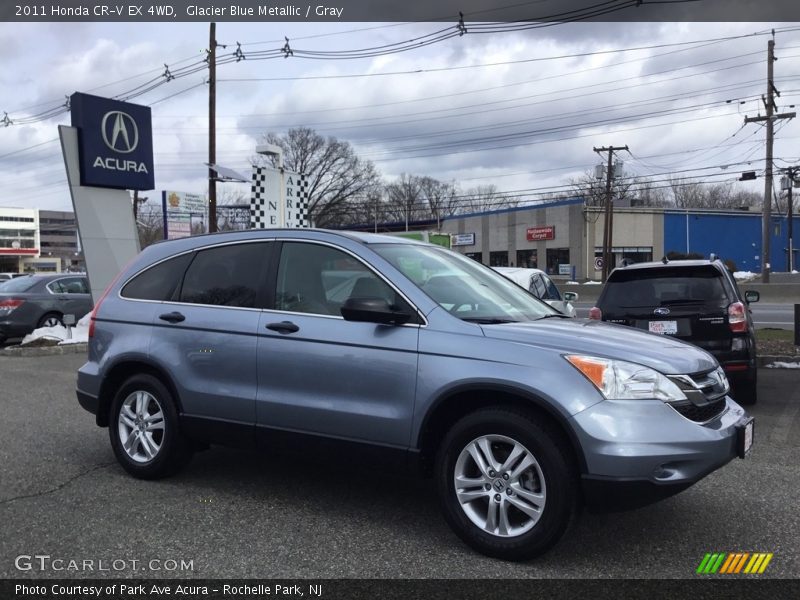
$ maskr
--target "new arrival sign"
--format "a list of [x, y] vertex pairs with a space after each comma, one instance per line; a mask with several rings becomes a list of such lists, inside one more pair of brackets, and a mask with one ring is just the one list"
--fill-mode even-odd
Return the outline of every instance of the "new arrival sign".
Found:
[[81, 93], [74, 93], [70, 98], [72, 126], [78, 129], [79, 160], [81, 185], [88, 186], [138, 190], [149, 190], [154, 188], [151, 112], [149, 107], [118, 101]]

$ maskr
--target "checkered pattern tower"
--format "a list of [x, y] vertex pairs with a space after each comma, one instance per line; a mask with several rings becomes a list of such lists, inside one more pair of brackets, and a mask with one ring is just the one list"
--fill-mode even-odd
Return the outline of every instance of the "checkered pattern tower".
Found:
[[[253, 170], [253, 176], [251, 188], [250, 217], [250, 228], [272, 228], [278, 226], [278, 205], [280, 201], [280, 172], [275, 169], [255, 166]], [[287, 187], [286, 194], [287, 201], [286, 218], [286, 227], [295, 228], [306, 228], [310, 226], [309, 219], [309, 204], [308, 181], [305, 175], [292, 172], [285, 171], [284, 178]]]

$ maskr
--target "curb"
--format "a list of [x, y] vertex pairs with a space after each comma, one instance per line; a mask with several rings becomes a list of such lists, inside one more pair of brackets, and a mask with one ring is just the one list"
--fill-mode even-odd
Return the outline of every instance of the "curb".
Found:
[[0, 350], [0, 356], [19, 357], [35, 357], [84, 353], [88, 352], [88, 343], [77, 343], [59, 346], [37, 347], [14, 346]]
[[[795, 364], [800, 365], [800, 355], [784, 356], [766, 355], [768, 356], [757, 356], [757, 367], [762, 368], [766, 367], [772, 363], [777, 362]], [[769, 367], [772, 368], [778, 369], [786, 367]]]

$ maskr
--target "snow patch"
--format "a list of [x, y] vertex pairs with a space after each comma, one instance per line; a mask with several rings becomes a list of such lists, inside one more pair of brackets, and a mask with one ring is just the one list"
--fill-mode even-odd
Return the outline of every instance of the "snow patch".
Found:
[[580, 285], [580, 283], [576, 281], [566, 281], [565, 284], [568, 285]]
[[79, 320], [77, 324], [71, 328], [71, 338], [68, 339], [68, 332], [66, 327], [60, 325], [53, 327], [38, 328], [23, 338], [21, 345], [26, 345], [38, 339], [43, 338], [57, 340], [59, 345], [67, 345], [88, 342], [88, 331], [91, 312]]
[[769, 364], [765, 365], [766, 368], [785, 369], [800, 369], [800, 362], [783, 362], [777, 361]]
[[737, 281], [748, 281], [757, 278], [759, 274], [748, 271], [734, 271], [734, 276]]

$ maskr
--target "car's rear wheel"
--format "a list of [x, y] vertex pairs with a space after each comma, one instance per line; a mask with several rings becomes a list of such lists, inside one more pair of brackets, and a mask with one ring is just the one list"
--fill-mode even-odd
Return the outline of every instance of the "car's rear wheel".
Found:
[[60, 314], [56, 313], [48, 313], [41, 317], [38, 323], [37, 328], [50, 327], [63, 326], [62, 318]]
[[190, 442], [183, 437], [179, 429], [178, 416], [174, 399], [162, 382], [151, 375], [139, 374], [128, 379], [119, 389], [113, 400], [109, 424], [109, 433], [112, 447], [119, 462], [131, 475], [144, 479], [158, 479], [175, 473], [187, 463], [192, 454]]
[[446, 520], [461, 539], [478, 551], [490, 556], [511, 560], [528, 560], [546, 551], [560, 539], [574, 515], [577, 502], [577, 483], [569, 451], [561, 437], [539, 422], [533, 414], [504, 408], [489, 408], [472, 413], [459, 420], [447, 434], [437, 457], [436, 470], [438, 492]]

